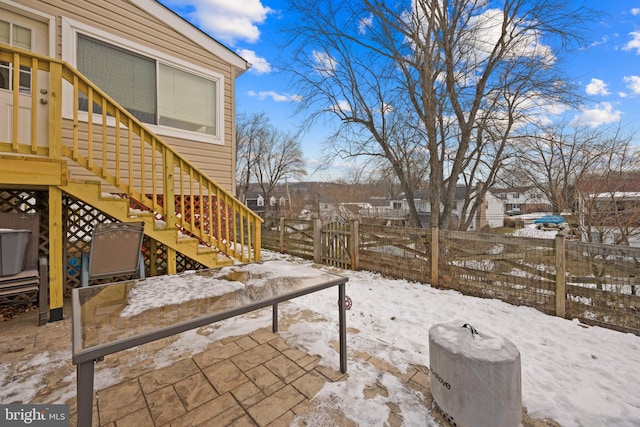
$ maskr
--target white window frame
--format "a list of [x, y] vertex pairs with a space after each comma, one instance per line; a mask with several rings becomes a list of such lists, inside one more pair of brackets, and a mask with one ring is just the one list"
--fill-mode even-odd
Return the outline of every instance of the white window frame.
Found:
[[[33, 52], [34, 38], [36, 31], [36, 29], [32, 26], [21, 23], [17, 23], [10, 19], [5, 19], [4, 17], [0, 17], [0, 21], [5, 22], [9, 25], [9, 46], [21, 48]], [[33, 84], [33, 73], [31, 68], [23, 66], [20, 66], [19, 76], [17, 84], [19, 93], [22, 94], [31, 95], [31, 92]], [[15, 27], [17, 27], [28, 30], [30, 33], [29, 48], [26, 49], [23, 47], [13, 45], [13, 35], [15, 31]], [[0, 88], [0, 90], [5, 90], [12, 92], [16, 84], [16, 83], [13, 79], [14, 71], [13, 62], [7, 62], [3, 68], [7, 70], [8, 84], [8, 88]], [[23, 76], [28, 76], [28, 86], [22, 86], [22, 80]]]
[[[216, 82], [216, 135], [210, 135], [156, 124], [144, 123], [150, 130], [159, 135], [215, 144], [224, 145], [225, 130], [224, 125], [224, 76], [215, 72], [168, 55], [159, 51], [141, 45], [113, 34], [95, 28], [68, 18], [62, 17], [62, 59], [75, 67], [77, 62], [77, 37], [79, 33], [103, 42], [152, 59], [156, 61], [156, 66], [161, 63]], [[63, 112], [63, 117], [67, 119], [73, 119], [72, 89], [69, 85], [65, 85]], [[78, 119], [85, 122], [89, 119], [87, 112], [78, 111]], [[95, 123], [101, 121], [101, 115], [93, 115]], [[111, 116], [108, 120], [108, 125], [115, 125], [115, 121]]]

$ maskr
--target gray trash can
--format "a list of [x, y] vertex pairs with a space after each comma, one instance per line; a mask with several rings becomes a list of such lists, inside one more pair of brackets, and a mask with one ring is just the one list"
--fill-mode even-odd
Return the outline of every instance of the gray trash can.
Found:
[[446, 324], [436, 324], [429, 329], [429, 350], [431, 377], [430, 384], [434, 400], [452, 424], [458, 427], [516, 427], [520, 425], [522, 417], [521, 376], [520, 353], [513, 343], [507, 339], [484, 332], [479, 332], [469, 325], [461, 322]]
[[10, 276], [18, 274], [24, 269], [27, 249], [31, 232], [30, 230], [22, 229], [0, 229], [0, 276]]

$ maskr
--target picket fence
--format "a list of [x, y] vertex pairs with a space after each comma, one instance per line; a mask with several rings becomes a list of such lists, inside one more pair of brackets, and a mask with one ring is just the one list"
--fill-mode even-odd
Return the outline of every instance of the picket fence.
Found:
[[329, 222], [324, 224], [320, 219], [306, 220], [281, 218], [264, 220], [262, 234], [262, 247], [268, 249], [313, 260], [318, 263], [345, 269], [373, 271], [391, 277], [419, 282], [443, 289], [452, 289], [471, 296], [499, 299], [512, 304], [532, 307], [547, 314], [578, 320], [582, 323], [640, 335], [640, 248], [615, 245], [592, 244], [569, 240], [560, 232], [554, 239], [528, 238], [484, 233], [449, 231], [435, 229], [395, 227], [360, 223], [354, 220], [347, 223]]

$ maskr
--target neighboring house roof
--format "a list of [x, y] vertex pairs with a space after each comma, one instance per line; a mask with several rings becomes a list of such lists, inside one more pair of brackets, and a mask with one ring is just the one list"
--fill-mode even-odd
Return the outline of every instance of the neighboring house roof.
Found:
[[178, 32], [185, 36], [215, 55], [235, 66], [239, 72], [236, 77], [249, 69], [251, 65], [243, 58], [201, 30], [196, 27], [162, 4], [155, 0], [128, 0], [132, 3], [169, 25]]
[[[414, 200], [430, 200], [430, 188], [425, 188], [414, 191]], [[454, 197], [454, 200], [464, 200], [468, 187], [464, 185], [457, 185]], [[391, 198], [390, 200], [405, 200], [406, 198], [405, 192]], [[475, 192], [475, 187], [473, 187], [473, 192]]]
[[255, 192], [247, 192], [245, 196], [245, 199], [248, 200], [256, 200], [263, 197], [261, 193]]
[[581, 193], [588, 194], [604, 194], [602, 193], [613, 194], [615, 193], [622, 194], [626, 193], [631, 194], [640, 192], [640, 174], [635, 173], [627, 176], [613, 177], [590, 177], [580, 180], [578, 187]]
[[519, 194], [525, 193], [535, 188], [536, 187], [530, 186], [523, 186], [519, 187], [499, 188], [492, 188], [490, 191], [494, 194], [499, 195], [497, 194], [516, 193], [521, 193]]

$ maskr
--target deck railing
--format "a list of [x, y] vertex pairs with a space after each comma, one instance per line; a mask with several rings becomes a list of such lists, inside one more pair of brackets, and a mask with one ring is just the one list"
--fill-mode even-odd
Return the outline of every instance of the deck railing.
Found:
[[[0, 44], [0, 90], [6, 90], [11, 102], [5, 103], [11, 123], [4, 142], [0, 137], [0, 152], [70, 160], [88, 172], [87, 179], [93, 176], [112, 187], [112, 192], [126, 195], [138, 206], [155, 214], [158, 219], [165, 221], [167, 229], [176, 228], [187, 235], [195, 237], [229, 256], [244, 262], [260, 260], [261, 218], [213, 181], [191, 162], [153, 132], [77, 70], [65, 62], [20, 49]], [[40, 104], [48, 106], [47, 118], [39, 114]], [[48, 123], [43, 138], [42, 121]]]

